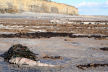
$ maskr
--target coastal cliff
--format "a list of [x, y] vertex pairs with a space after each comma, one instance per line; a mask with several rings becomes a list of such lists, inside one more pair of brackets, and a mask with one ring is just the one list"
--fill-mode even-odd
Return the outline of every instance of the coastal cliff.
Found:
[[53, 2], [49, 0], [0, 0], [0, 13], [14, 13], [27, 12], [31, 12], [46, 13], [50, 13], [65, 14], [74, 15], [78, 15], [78, 9], [76, 7], [64, 4], [60, 3]]

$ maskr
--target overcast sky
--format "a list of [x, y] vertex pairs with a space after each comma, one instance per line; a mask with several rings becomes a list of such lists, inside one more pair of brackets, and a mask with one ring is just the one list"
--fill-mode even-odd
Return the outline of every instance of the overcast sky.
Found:
[[79, 14], [84, 15], [108, 15], [108, 0], [51, 0], [59, 3], [63, 3], [75, 6], [79, 9]]

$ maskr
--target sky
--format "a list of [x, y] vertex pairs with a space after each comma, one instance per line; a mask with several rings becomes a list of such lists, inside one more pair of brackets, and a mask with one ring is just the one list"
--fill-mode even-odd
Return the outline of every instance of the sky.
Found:
[[108, 15], [108, 0], [51, 0], [56, 2], [59, 3], [64, 3], [70, 5], [72, 5], [78, 8], [80, 16], [81, 15]]

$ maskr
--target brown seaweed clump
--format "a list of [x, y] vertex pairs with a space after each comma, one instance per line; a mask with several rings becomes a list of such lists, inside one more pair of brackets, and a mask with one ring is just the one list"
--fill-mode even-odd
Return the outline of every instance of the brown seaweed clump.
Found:
[[107, 66], [108, 68], [108, 64], [99, 64], [91, 63], [89, 64], [81, 65], [77, 65], [78, 68], [84, 70], [88, 68], [94, 68], [99, 67], [103, 67]]
[[20, 57], [26, 58], [36, 61], [38, 60], [38, 56], [37, 58], [36, 54], [29, 50], [27, 46], [24, 46], [20, 44], [16, 44], [12, 46], [12, 48], [11, 46], [9, 50], [2, 55], [2, 58], [3, 56], [5, 60], [8, 61], [13, 58]]
[[62, 61], [63, 57], [59, 56], [49, 56], [47, 55], [42, 58], [44, 59], [50, 59], [54, 60], [61, 59]]
[[99, 49], [103, 51], [108, 51], [108, 47], [104, 47], [102, 48]]

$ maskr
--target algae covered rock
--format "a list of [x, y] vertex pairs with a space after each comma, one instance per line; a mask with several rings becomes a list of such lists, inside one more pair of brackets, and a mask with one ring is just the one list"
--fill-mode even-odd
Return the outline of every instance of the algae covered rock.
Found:
[[29, 50], [27, 46], [24, 46], [20, 44], [15, 44], [17, 45], [13, 45], [12, 48], [11, 46], [9, 50], [2, 55], [3, 56], [5, 60], [9, 61], [10, 59], [18, 57], [22, 57], [36, 61], [38, 60], [38, 56], [37, 58], [36, 54]]
[[49, 67], [47, 66], [52, 67], [58, 66], [56, 65], [55, 65], [43, 63], [40, 62], [37, 56], [38, 55], [29, 50], [30, 49], [26, 46], [24, 46], [20, 44], [16, 44], [14, 45], [11, 47], [10, 47], [8, 51], [1, 55], [0, 56], [2, 56], [4, 59], [5, 60], [11, 64], [15, 64], [19, 66], [27, 66], [34, 67], [38, 66], [43, 67]]

